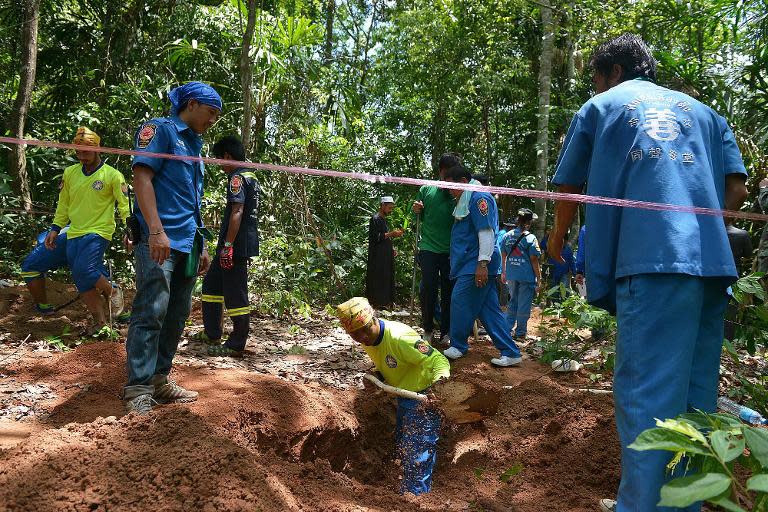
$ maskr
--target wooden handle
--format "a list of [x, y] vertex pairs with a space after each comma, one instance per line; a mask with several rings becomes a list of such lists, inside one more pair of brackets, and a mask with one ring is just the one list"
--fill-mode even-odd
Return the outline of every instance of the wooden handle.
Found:
[[371, 374], [365, 374], [364, 378], [368, 380], [384, 391], [405, 398], [421, 401], [425, 401], [428, 399], [425, 395], [392, 386], [384, 383]]

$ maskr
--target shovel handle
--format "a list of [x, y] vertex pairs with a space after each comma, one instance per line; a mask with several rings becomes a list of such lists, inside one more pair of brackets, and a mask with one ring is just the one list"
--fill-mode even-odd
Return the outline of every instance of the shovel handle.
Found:
[[365, 373], [364, 378], [368, 380], [384, 391], [405, 398], [420, 401], [426, 401], [428, 397], [422, 394], [389, 385], [382, 382], [373, 375]]

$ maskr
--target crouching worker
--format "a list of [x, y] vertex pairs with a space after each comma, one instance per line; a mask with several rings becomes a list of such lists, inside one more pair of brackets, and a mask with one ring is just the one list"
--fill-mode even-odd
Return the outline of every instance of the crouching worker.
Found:
[[431, 491], [432, 473], [437, 457], [436, 449], [441, 422], [440, 413], [435, 407], [435, 397], [429, 390], [434, 384], [450, 376], [450, 366], [446, 357], [432, 347], [408, 326], [398, 322], [384, 321], [375, 317], [373, 309], [365, 298], [355, 297], [337, 307], [337, 315], [343, 327], [350, 336], [362, 345], [387, 384], [410, 391], [426, 393], [431, 400], [424, 402], [398, 397], [397, 405], [395, 438], [399, 457], [403, 467], [403, 477], [400, 493], [410, 492], [417, 495]]
[[[121, 219], [125, 221], [128, 215], [127, 185], [123, 176], [119, 171], [104, 163], [97, 151], [77, 150], [76, 155], [79, 163], [66, 168], [62, 177], [58, 202], [52, 226], [43, 243], [38, 245], [22, 262], [22, 275], [35, 302], [37, 311], [42, 314], [50, 314], [55, 311], [53, 306], [47, 303], [45, 280], [45, 272], [63, 267], [69, 267], [76, 286], [94, 320], [91, 332], [98, 332], [107, 322], [101, 296], [109, 300], [113, 315], [119, 315], [123, 308], [122, 292], [113, 286], [104, 267], [104, 254], [116, 228], [115, 217], [115, 205], [117, 204]], [[96, 147], [100, 146], [100, 137], [86, 127], [79, 127], [72, 143], [79, 145]]]
[[[222, 220], [215, 257], [203, 280], [202, 291], [202, 306], [204, 330], [197, 336], [198, 340], [209, 344], [208, 355], [219, 356], [242, 357], [249, 331], [248, 261], [259, 253], [258, 213], [260, 188], [255, 175], [246, 168], [242, 168], [234, 164], [222, 165], [222, 169], [228, 176], [226, 193], [227, 203]], [[213, 147], [215, 158], [238, 161], [245, 161], [245, 152], [241, 141], [232, 135], [219, 140]], [[232, 320], [233, 329], [227, 340], [221, 345], [223, 306]]]

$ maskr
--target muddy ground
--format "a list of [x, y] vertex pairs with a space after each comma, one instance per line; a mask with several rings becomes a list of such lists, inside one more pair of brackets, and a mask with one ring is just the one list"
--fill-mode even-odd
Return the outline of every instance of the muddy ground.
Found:
[[[364, 353], [321, 311], [311, 320], [289, 322], [253, 317], [248, 352], [242, 361], [203, 357], [204, 347], [185, 339], [181, 344], [173, 375], [182, 385], [200, 392], [200, 400], [192, 404], [160, 406], [148, 417], [125, 416], [119, 395], [125, 378], [125, 351], [122, 341], [85, 343], [67, 352], [54, 351], [43, 338], [83, 330], [87, 317], [79, 302], [48, 319], [35, 318], [21, 289], [0, 289], [0, 510], [29, 511], [89, 510], [316, 511], [594, 511], [598, 498], [614, 496], [619, 481], [619, 454], [610, 396], [573, 390], [588, 383], [586, 376], [554, 374], [549, 368], [527, 359], [521, 368], [494, 369], [487, 362], [495, 353], [486, 336], [473, 345], [469, 356], [453, 364], [453, 378], [482, 384], [500, 394], [499, 412], [478, 423], [459, 425], [444, 422], [432, 493], [419, 497], [398, 495], [399, 470], [394, 451], [394, 401], [387, 395], [364, 391], [359, 380], [370, 365]], [[70, 288], [55, 285], [51, 302], [62, 303], [73, 295]], [[199, 312], [194, 310], [187, 335], [201, 330]]]

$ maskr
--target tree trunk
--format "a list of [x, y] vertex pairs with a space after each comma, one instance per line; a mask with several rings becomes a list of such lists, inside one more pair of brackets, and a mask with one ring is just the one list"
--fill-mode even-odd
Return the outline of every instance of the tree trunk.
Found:
[[[539, 72], [539, 93], [536, 150], [536, 167], [540, 190], [547, 190], [548, 182], [548, 135], [550, 106], [551, 72], [554, 44], [554, 28], [552, 18], [552, 11], [549, 0], [542, 0], [540, 6], [543, 32]], [[543, 236], [546, 219], [547, 204], [545, 200], [538, 198], [535, 202], [535, 208], [538, 219], [534, 224], [535, 233], [540, 240]]]
[[256, 0], [248, 0], [247, 8], [248, 12], [248, 18], [245, 32], [243, 36], [239, 66], [242, 92], [243, 98], [243, 115], [241, 129], [241, 134], [243, 146], [247, 153], [250, 146], [252, 117], [253, 93], [252, 94], [253, 71], [250, 59], [250, 52], [255, 28], [256, 16]]
[[325, 36], [323, 56], [323, 61], [325, 66], [329, 66], [332, 60], [333, 40], [333, 33], [334, 21], [336, 5], [335, 0], [327, 0]]
[[[20, 80], [18, 90], [10, 117], [9, 128], [13, 138], [23, 138], [24, 134], [26, 119], [30, 106], [35, 81], [36, 69], [40, 0], [23, 0], [22, 10], [23, 16]], [[31, 210], [32, 204], [26, 161], [25, 147], [21, 145], [14, 145], [10, 157], [10, 171], [15, 177], [15, 183], [16, 189], [22, 201], [22, 205], [25, 210]]]

